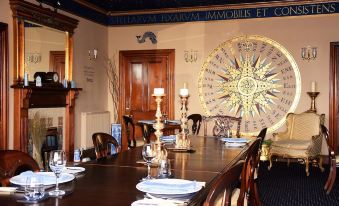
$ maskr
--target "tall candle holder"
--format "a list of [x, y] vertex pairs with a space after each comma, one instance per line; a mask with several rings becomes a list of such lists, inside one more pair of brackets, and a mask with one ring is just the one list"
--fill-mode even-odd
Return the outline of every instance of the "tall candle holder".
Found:
[[160, 138], [163, 134], [162, 129], [164, 128], [164, 124], [161, 121], [162, 115], [161, 108], [161, 104], [162, 100], [165, 95], [163, 94], [155, 94], [151, 95], [156, 98], [155, 99], [157, 106], [155, 117], [156, 117], [156, 121], [153, 125], [153, 127], [155, 130], [155, 132], [154, 133], [157, 139], [156, 142], [159, 143], [160, 143]]
[[315, 100], [317, 96], [318, 96], [320, 92], [308, 92], [306, 93], [310, 96], [311, 100], [311, 108], [308, 110], [306, 111], [309, 112], [317, 113], [316, 105], [315, 104]]
[[187, 104], [188, 94], [186, 95], [181, 95], [183, 94], [179, 95], [181, 99], [182, 108], [181, 109], [181, 132], [178, 136], [177, 140], [176, 141], [176, 147], [179, 148], [189, 148], [190, 146], [190, 142], [189, 138], [187, 134], [187, 120], [188, 122], [187, 115]]
[[161, 104], [162, 100], [165, 95], [163, 94], [155, 94], [151, 95], [156, 98], [155, 99], [157, 106], [155, 117], [156, 117], [156, 121], [153, 125], [153, 127], [155, 130], [155, 132], [154, 133], [157, 139], [156, 140], [157, 149], [157, 153], [156, 157], [152, 160], [154, 162], [152, 163], [158, 164], [160, 163], [162, 159], [167, 159], [167, 152], [163, 146], [160, 140], [160, 139], [163, 135], [162, 129], [164, 128], [164, 125], [161, 120], [162, 119]]

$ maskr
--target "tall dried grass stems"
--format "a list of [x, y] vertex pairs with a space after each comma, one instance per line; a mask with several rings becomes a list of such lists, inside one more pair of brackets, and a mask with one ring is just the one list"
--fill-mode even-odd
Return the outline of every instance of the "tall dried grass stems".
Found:
[[111, 95], [112, 99], [113, 109], [113, 123], [117, 123], [118, 121], [118, 115], [119, 97], [119, 78], [117, 68], [117, 66], [115, 62], [115, 56], [113, 56], [113, 58], [108, 60], [108, 66], [106, 72], [108, 77], [109, 85], [109, 91]]
[[33, 115], [33, 117], [29, 123], [29, 130], [31, 134], [33, 147], [33, 157], [37, 162], [41, 169], [42, 167], [43, 169], [43, 164], [41, 154], [41, 148], [46, 136], [46, 124], [42, 120], [39, 112], [35, 112]]

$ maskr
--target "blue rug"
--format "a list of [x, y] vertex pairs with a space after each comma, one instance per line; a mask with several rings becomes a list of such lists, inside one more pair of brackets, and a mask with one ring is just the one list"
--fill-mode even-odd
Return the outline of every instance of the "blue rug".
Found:
[[339, 176], [337, 176], [336, 181], [331, 192], [328, 196], [323, 188], [327, 179], [329, 171], [326, 167], [324, 172], [321, 172], [319, 168], [314, 167], [310, 167], [310, 174], [307, 178], [305, 171], [305, 166], [297, 163], [290, 163], [289, 168], [285, 162], [273, 162], [273, 168], [268, 172], [268, 162], [261, 162], [259, 168], [258, 185], [261, 201], [263, 206], [339, 206]]

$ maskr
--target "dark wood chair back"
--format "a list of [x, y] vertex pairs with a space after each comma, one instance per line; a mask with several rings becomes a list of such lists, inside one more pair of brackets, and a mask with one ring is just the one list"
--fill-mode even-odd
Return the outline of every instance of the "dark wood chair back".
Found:
[[[124, 121], [126, 134], [128, 142], [128, 146], [129, 148], [136, 147], [135, 130], [135, 125], [133, 121], [133, 116], [131, 115], [123, 115], [123, 119]], [[133, 145], [131, 144], [133, 141]]]
[[248, 203], [253, 206], [260, 206], [261, 204], [258, 191], [256, 182], [254, 178], [256, 168], [258, 167], [260, 154], [259, 153], [259, 149], [261, 141], [261, 137], [258, 137], [252, 144], [249, 148], [248, 151], [243, 167], [241, 175], [241, 184], [240, 193], [238, 199], [237, 205], [240, 206], [244, 205], [244, 202], [245, 198], [248, 198]]
[[233, 191], [238, 186], [244, 163], [244, 161], [240, 161], [237, 163], [228, 170], [219, 176], [213, 183], [210, 190], [204, 203], [204, 206], [212, 206], [216, 205], [216, 204], [220, 197], [221, 197], [221, 204], [217, 204], [223, 206], [230, 206], [231, 204], [231, 199]]
[[207, 123], [212, 120], [214, 121], [213, 132], [213, 136], [225, 136], [229, 135], [226, 133], [231, 130], [236, 130], [236, 132], [235, 136], [239, 138], [240, 136], [240, 129], [241, 125], [242, 117], [235, 117], [224, 115], [217, 115], [213, 116], [205, 116], [203, 117], [204, 123], [204, 136], [208, 135], [207, 134]]
[[47, 171], [49, 170], [49, 163], [48, 165], [49, 159], [49, 153], [54, 150], [58, 150], [59, 149], [58, 138], [58, 134], [57, 127], [51, 127], [47, 129], [47, 132], [45, 140], [42, 145], [41, 149], [41, 153], [44, 170]]
[[10, 178], [19, 174], [22, 172], [30, 170], [33, 171], [39, 171], [40, 169], [38, 165], [34, 159], [28, 154], [20, 151], [14, 150], [0, 150], [0, 168], [1, 182], [2, 186], [8, 186], [9, 184], [9, 180]]
[[321, 125], [322, 132], [325, 139], [326, 140], [328, 149], [329, 157], [330, 170], [328, 178], [325, 184], [324, 188], [327, 194], [329, 194], [331, 191], [333, 186], [336, 179], [336, 159], [334, 150], [330, 144], [329, 139], [329, 132], [327, 128], [323, 125]]
[[120, 151], [120, 147], [117, 141], [112, 135], [105, 133], [94, 133], [92, 136], [93, 143], [95, 150], [97, 160], [98, 159], [106, 157], [111, 154], [111, 148], [109, 147], [111, 144], [115, 146], [116, 150], [117, 151], [119, 152]]
[[202, 115], [200, 114], [192, 114], [187, 117], [188, 120], [192, 120], [193, 124], [192, 125], [192, 131], [191, 129], [192, 134], [197, 135], [199, 134], [201, 124], [202, 120]]

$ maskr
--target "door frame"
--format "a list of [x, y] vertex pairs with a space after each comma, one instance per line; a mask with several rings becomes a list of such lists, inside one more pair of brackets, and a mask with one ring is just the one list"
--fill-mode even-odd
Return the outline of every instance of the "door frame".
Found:
[[[126, 72], [123, 68], [125, 68], [124, 61], [125, 58], [138, 56], [138, 57], [154, 55], [155, 56], [166, 56], [168, 59], [168, 64], [169, 71], [167, 75], [168, 81], [168, 93], [165, 95], [168, 100], [168, 109], [169, 107], [168, 116], [170, 118], [174, 118], [174, 109], [175, 93], [174, 88], [175, 84], [174, 77], [175, 49], [160, 49], [158, 50], [135, 50], [119, 51], [119, 70], [120, 88], [124, 88], [125, 84], [125, 80]], [[120, 89], [119, 94], [119, 102], [118, 121], [122, 123], [122, 131], [125, 131], [125, 126], [122, 119], [126, 106], [126, 102], [124, 98], [126, 94], [124, 89]], [[127, 140], [125, 132], [123, 132], [122, 137], [122, 143], [123, 149], [127, 149]]]
[[329, 144], [334, 148], [335, 152], [338, 150], [337, 137], [338, 132], [337, 126], [338, 122], [337, 123], [336, 116], [338, 113], [339, 108], [338, 107], [339, 104], [338, 99], [338, 85], [337, 78], [339, 66], [337, 63], [336, 57], [339, 55], [336, 51], [337, 50], [335, 49], [339, 47], [339, 42], [330, 42], [330, 57], [329, 88], [329, 94], [330, 92], [329, 99], [329, 133], [330, 137], [329, 140]]
[[0, 139], [0, 149], [8, 149], [8, 97], [8, 93], [9, 87], [8, 83], [9, 75], [9, 69], [8, 48], [8, 25], [4, 23], [0, 22], [0, 62], [1, 90], [1, 106], [2, 110], [1, 115], [1, 123], [2, 121], [1, 130], [1, 135], [2, 139]]

